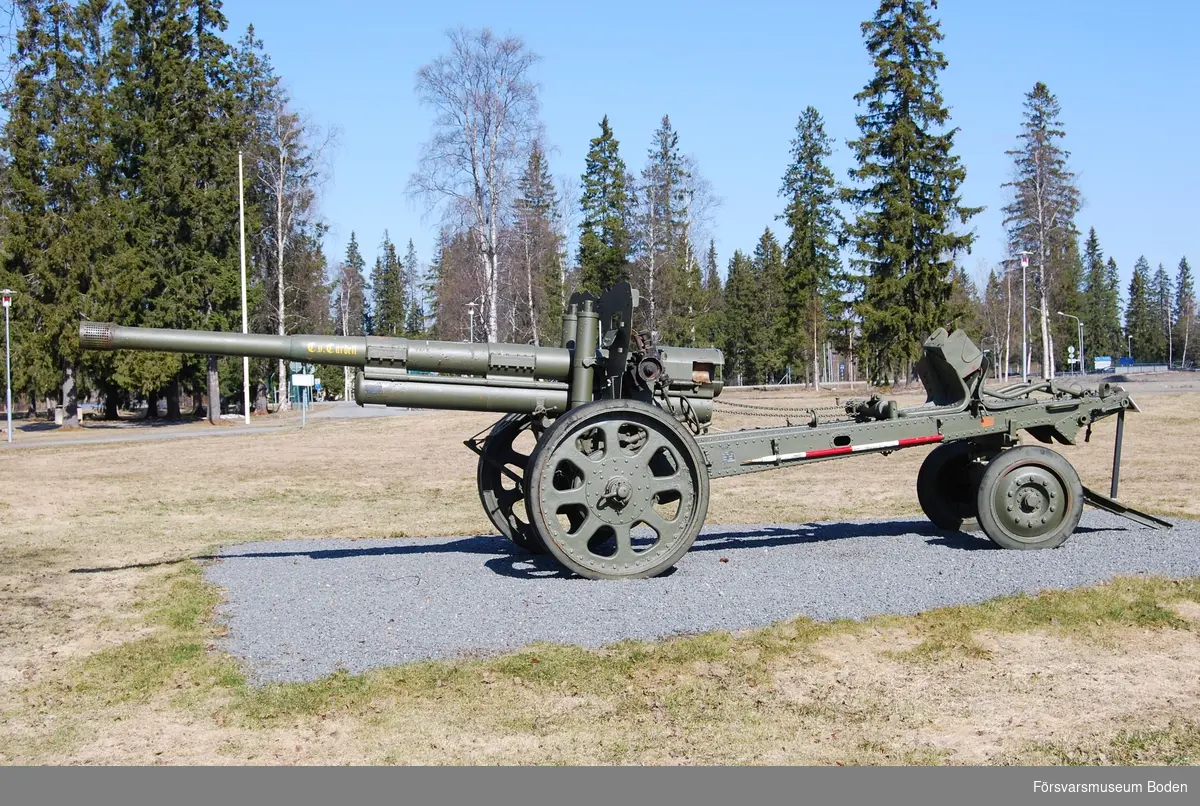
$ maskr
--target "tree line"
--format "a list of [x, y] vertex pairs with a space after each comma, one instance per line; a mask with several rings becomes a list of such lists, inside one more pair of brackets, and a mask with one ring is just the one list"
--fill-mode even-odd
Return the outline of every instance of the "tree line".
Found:
[[[70, 423], [77, 417], [77, 400], [90, 395], [103, 400], [107, 417], [139, 398], [150, 402], [147, 415], [154, 417], [164, 396], [169, 416], [180, 415], [181, 401], [191, 395], [197, 404], [220, 376], [219, 393], [230, 394], [241, 387], [241, 362], [175, 354], [80, 352], [76, 332], [81, 318], [150, 327], [241, 330], [238, 153], [243, 154], [249, 283], [249, 323], [251, 332], [329, 331], [331, 309], [322, 244], [326, 229], [317, 212], [317, 199], [336, 133], [318, 128], [300, 115], [252, 27], [231, 45], [225, 38], [227, 22], [215, 0], [161, 0], [154, 2], [23, 0], [15, 4], [20, 23], [13, 47], [11, 80], [2, 97], [6, 116], [0, 142], [3, 150], [0, 283], [15, 290], [13, 386], [29, 408], [62, 404]], [[265, 407], [269, 388], [287, 384], [284, 362], [253, 362], [258, 407]]]
[[[241, 361], [172, 354], [79, 352], [74, 331], [82, 318], [133, 325], [235, 331], [241, 328], [237, 154], [243, 155], [251, 332], [366, 334], [556, 344], [565, 300], [578, 288], [597, 292], [626, 279], [642, 292], [635, 325], [665, 344], [716, 346], [725, 350], [727, 375], [753, 384], [790, 375], [814, 384], [843, 377], [829, 357], [834, 350], [857, 376], [881, 383], [910, 378], [923, 338], [938, 326], [964, 327], [995, 356], [998, 376], [1064, 366], [1077, 333], [1072, 314], [1084, 322], [1086, 353], [1186, 362], [1196, 313], [1192, 276], [1185, 258], [1172, 273], [1139, 258], [1122, 303], [1116, 263], [1104, 254], [1094, 229], [1080, 245], [1080, 194], [1069, 161], [1058, 100], [1042, 82], [1027, 93], [1004, 220], [1012, 258], [974, 282], [962, 265], [976, 237], [960, 190], [966, 176], [937, 77], [946, 67], [940, 25], [926, 2], [883, 0], [861, 31], [874, 70], [858, 95], [857, 136], [846, 144], [856, 163], [842, 182], [829, 167], [836, 145], [815, 107], [800, 112], [779, 187], [779, 213], [754, 244], [719, 260], [713, 235], [721, 201], [665, 114], [639, 167], [628, 167], [610, 118], [602, 117], [577, 179], [552, 172], [534, 73], [539, 58], [517, 37], [461, 28], [449, 32], [446, 51], [418, 71], [414, 89], [434, 118], [409, 185], [410, 197], [440, 218], [437, 242], [426, 265], [412, 245], [382, 232], [371, 268], [355, 232], [342, 258], [328, 261], [319, 201], [337, 136], [305, 118], [251, 27], [232, 44], [217, 0], [22, 0], [0, 136], [0, 285], [15, 289], [13, 390], [31, 407], [63, 405], [71, 417], [81, 396], [104, 401], [106, 415], [144, 399], [154, 417], [161, 397], [174, 417], [188, 398], [235, 397], [242, 384]], [[257, 360], [250, 365], [256, 408], [289, 400], [286, 362]], [[340, 367], [317, 368], [327, 390], [350, 396], [350, 375]], [[1019, 355], [1023, 316], [1029, 333], [1027, 354]]]
[[[1082, 201], [1069, 160], [1058, 100], [1041, 81], [1027, 93], [1017, 146], [1008, 152], [1013, 172], [1003, 213], [1011, 258], [975, 281], [962, 265], [976, 238], [969, 222], [982, 208], [965, 205], [960, 192], [967, 171], [954, 150], [955, 129], [937, 79], [948, 63], [938, 47], [944, 36], [927, 3], [885, 0], [861, 29], [875, 72], [859, 94], [858, 136], [847, 144], [857, 164], [841, 182], [828, 167], [835, 145], [818, 110], [809, 106], [799, 115], [779, 190], [782, 211], [750, 249], [735, 249], [722, 270], [710, 235], [719, 201], [665, 114], [639, 169], [628, 166], [608, 115], [601, 119], [578, 180], [550, 182], [538, 121], [536, 89], [526, 73], [537, 60], [515, 37], [497, 41], [488, 31], [452, 33], [453, 54], [419, 77], [421, 97], [442, 113], [411, 186], [446, 218], [430, 278], [432, 331], [444, 338], [470, 338], [469, 316], [479, 311], [477, 339], [552, 341], [565, 298], [576, 288], [597, 292], [626, 279], [642, 292], [634, 324], [664, 343], [722, 347], [728, 376], [753, 384], [789, 376], [815, 384], [853, 375], [883, 384], [910, 378], [924, 338], [938, 327], [961, 327], [993, 354], [997, 377], [1027, 372], [1050, 375], [1066, 365], [1077, 341], [1077, 320], [1082, 321], [1087, 355], [1120, 356], [1119, 341], [1140, 361], [1186, 360], [1196, 305], [1186, 257], [1173, 279], [1139, 259], [1123, 305], [1116, 264], [1105, 260], [1094, 230], [1081, 248], [1077, 220]], [[486, 85], [461, 79], [494, 74], [516, 76], [506, 99], [491, 98]], [[502, 126], [481, 129], [465, 124], [493, 108], [518, 109]], [[512, 157], [485, 165], [465, 156], [496, 153]], [[451, 164], [433, 158], [449, 152], [460, 157]], [[1020, 355], [1023, 329], [1028, 353]], [[476, 177], [498, 177], [491, 186]]]

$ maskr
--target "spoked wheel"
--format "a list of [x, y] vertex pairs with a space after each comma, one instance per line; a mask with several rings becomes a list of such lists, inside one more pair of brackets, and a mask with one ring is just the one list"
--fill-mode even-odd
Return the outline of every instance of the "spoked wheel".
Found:
[[1079, 522], [1083, 507], [1082, 485], [1076, 472], [1069, 462], [1058, 453], [1040, 446], [1021, 446], [1004, 451], [992, 459], [981, 478], [977, 498], [979, 524], [987, 536], [1000, 547], [1011, 549], [1053, 548], [1060, 545], [1072, 534]]
[[953, 531], [977, 529], [977, 492], [979, 479], [982, 469], [972, 458], [973, 445], [966, 440], [937, 446], [924, 460], [917, 477], [917, 495], [921, 508], [932, 523], [940, 529]]
[[508, 414], [497, 422], [484, 442], [477, 470], [477, 485], [483, 509], [497, 530], [519, 547], [531, 553], [540, 554], [546, 553], [546, 547], [534, 528], [530, 525], [525, 508], [525, 477], [527, 464], [537, 440], [532, 418], [524, 415]]
[[544, 434], [529, 461], [527, 503], [530, 520], [552, 554], [568, 569], [591, 579], [647, 578], [657, 575], [672, 567], [691, 546], [703, 524], [708, 504], [708, 476], [703, 454], [692, 436], [670, 415], [649, 404], [626, 400], [603, 400], [577, 407], [558, 419]]

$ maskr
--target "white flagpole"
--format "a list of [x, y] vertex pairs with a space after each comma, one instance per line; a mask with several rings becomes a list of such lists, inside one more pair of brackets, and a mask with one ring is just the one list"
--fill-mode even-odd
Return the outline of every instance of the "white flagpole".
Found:
[[[244, 208], [243, 156], [240, 150], [238, 156], [239, 178], [239, 204], [240, 238], [241, 283], [242, 329], [243, 334], [248, 333], [247, 294], [245, 235]], [[245, 423], [250, 425], [249, 360], [247, 356], [243, 356], [243, 404]]]

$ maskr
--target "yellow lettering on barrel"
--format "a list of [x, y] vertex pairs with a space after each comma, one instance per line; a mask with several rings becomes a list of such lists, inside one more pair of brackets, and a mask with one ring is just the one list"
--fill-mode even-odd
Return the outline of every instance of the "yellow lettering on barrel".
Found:
[[306, 351], [309, 353], [313, 353], [317, 351], [315, 344], [313, 342], [309, 342], [306, 346]]

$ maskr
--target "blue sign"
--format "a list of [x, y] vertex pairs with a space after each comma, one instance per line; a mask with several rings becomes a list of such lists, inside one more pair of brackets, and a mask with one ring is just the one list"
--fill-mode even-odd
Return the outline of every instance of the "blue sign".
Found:
[[1126, 356], [1127, 357], [1119, 357], [1118, 362], [1119, 366], [1131, 366], [1134, 364], [1134, 360], [1130, 357]]

